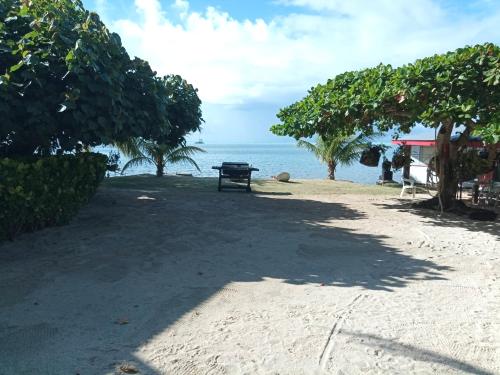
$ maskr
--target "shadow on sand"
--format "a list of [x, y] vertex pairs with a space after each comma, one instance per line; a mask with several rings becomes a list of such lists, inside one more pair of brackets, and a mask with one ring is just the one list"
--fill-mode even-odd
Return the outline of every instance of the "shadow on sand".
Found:
[[395, 340], [384, 338], [377, 335], [345, 331], [345, 329], [342, 334], [356, 340], [364, 345], [379, 349], [383, 349], [385, 352], [395, 356], [399, 356], [412, 359], [417, 361], [428, 362], [443, 365], [448, 368], [465, 373], [480, 375], [494, 375], [494, 374], [481, 368], [445, 355], [441, 354], [412, 345], [400, 343]]
[[385, 208], [391, 210], [395, 210], [409, 212], [427, 219], [431, 221], [433, 226], [451, 228], [455, 227], [465, 229], [471, 232], [483, 232], [495, 236], [500, 239], [500, 222], [498, 219], [494, 221], [479, 221], [470, 219], [466, 214], [460, 215], [456, 213], [448, 213], [446, 212], [441, 215], [436, 211], [429, 209], [417, 207], [413, 204], [415, 202], [404, 200], [400, 200], [396, 203], [392, 202], [387, 204], [378, 204], [379, 207]]
[[416, 280], [440, 280], [444, 268], [428, 260], [416, 259], [386, 244], [384, 236], [375, 236], [340, 227], [342, 221], [365, 220], [364, 215], [341, 204], [245, 194], [226, 194], [191, 192], [142, 192], [103, 188], [70, 225], [25, 235], [15, 242], [1, 244], [0, 252], [0, 373], [75, 374], [111, 374], [117, 364], [129, 360], [135, 361], [142, 374], [158, 374], [156, 370], [135, 356], [140, 347], [232, 282], [256, 282], [269, 277], [293, 285], [311, 284], [361, 288], [391, 292]]

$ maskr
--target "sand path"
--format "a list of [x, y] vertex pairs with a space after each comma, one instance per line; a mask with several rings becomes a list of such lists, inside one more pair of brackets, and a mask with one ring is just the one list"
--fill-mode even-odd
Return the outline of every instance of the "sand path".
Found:
[[398, 199], [380, 196], [340, 195], [300, 196], [196, 192], [177, 190], [150, 192], [103, 188], [70, 225], [21, 236], [16, 242], [0, 244], [0, 374], [114, 374], [122, 363], [130, 363], [143, 374], [406, 374], [412, 373], [467, 374], [500, 374], [500, 224], [477, 224], [456, 219], [446, 221], [401, 209]]

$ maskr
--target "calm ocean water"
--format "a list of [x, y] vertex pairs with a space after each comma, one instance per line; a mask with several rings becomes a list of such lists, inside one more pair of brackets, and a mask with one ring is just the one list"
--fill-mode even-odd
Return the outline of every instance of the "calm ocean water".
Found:
[[[316, 159], [313, 154], [292, 144], [238, 144], [217, 145], [213, 144], [203, 144], [198, 146], [204, 149], [206, 153], [195, 154], [194, 158], [200, 167], [201, 172], [187, 164], [167, 165], [167, 174], [173, 174], [183, 172], [191, 173], [195, 176], [205, 177], [218, 175], [218, 171], [210, 169], [213, 166], [220, 165], [223, 161], [246, 162], [261, 170], [251, 175], [257, 178], [267, 178], [285, 171], [290, 173], [292, 179], [321, 179], [327, 177], [327, 167]], [[381, 167], [367, 167], [356, 162], [351, 166], [337, 168], [336, 178], [366, 184], [374, 184], [381, 173]], [[141, 167], [128, 169], [125, 174], [130, 175], [155, 172], [154, 166], [145, 165]], [[113, 149], [104, 147], [96, 150], [106, 154]], [[120, 159], [121, 167], [126, 163], [127, 159], [122, 155]], [[399, 174], [395, 174], [394, 179], [399, 179]], [[392, 149], [387, 154], [391, 157]]]

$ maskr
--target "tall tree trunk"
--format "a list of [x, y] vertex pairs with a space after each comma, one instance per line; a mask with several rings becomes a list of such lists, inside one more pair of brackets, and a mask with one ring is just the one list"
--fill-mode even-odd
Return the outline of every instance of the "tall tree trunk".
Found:
[[331, 180], [335, 180], [335, 174], [336, 166], [335, 162], [331, 161], [329, 161], [328, 164], [328, 178]]

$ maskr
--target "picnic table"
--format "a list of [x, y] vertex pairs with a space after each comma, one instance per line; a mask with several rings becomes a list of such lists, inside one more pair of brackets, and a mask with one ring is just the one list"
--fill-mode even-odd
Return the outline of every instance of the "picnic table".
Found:
[[[259, 169], [251, 166], [247, 163], [243, 162], [223, 162], [221, 166], [212, 166], [212, 169], [219, 170], [218, 191], [222, 191], [222, 188], [233, 189], [244, 189], [248, 192], [251, 192], [251, 186], [250, 188], [251, 178], [251, 173], [254, 171], [259, 171]], [[227, 185], [222, 185], [222, 179], [227, 179], [233, 182], [246, 182], [246, 185], [236, 184]]]

